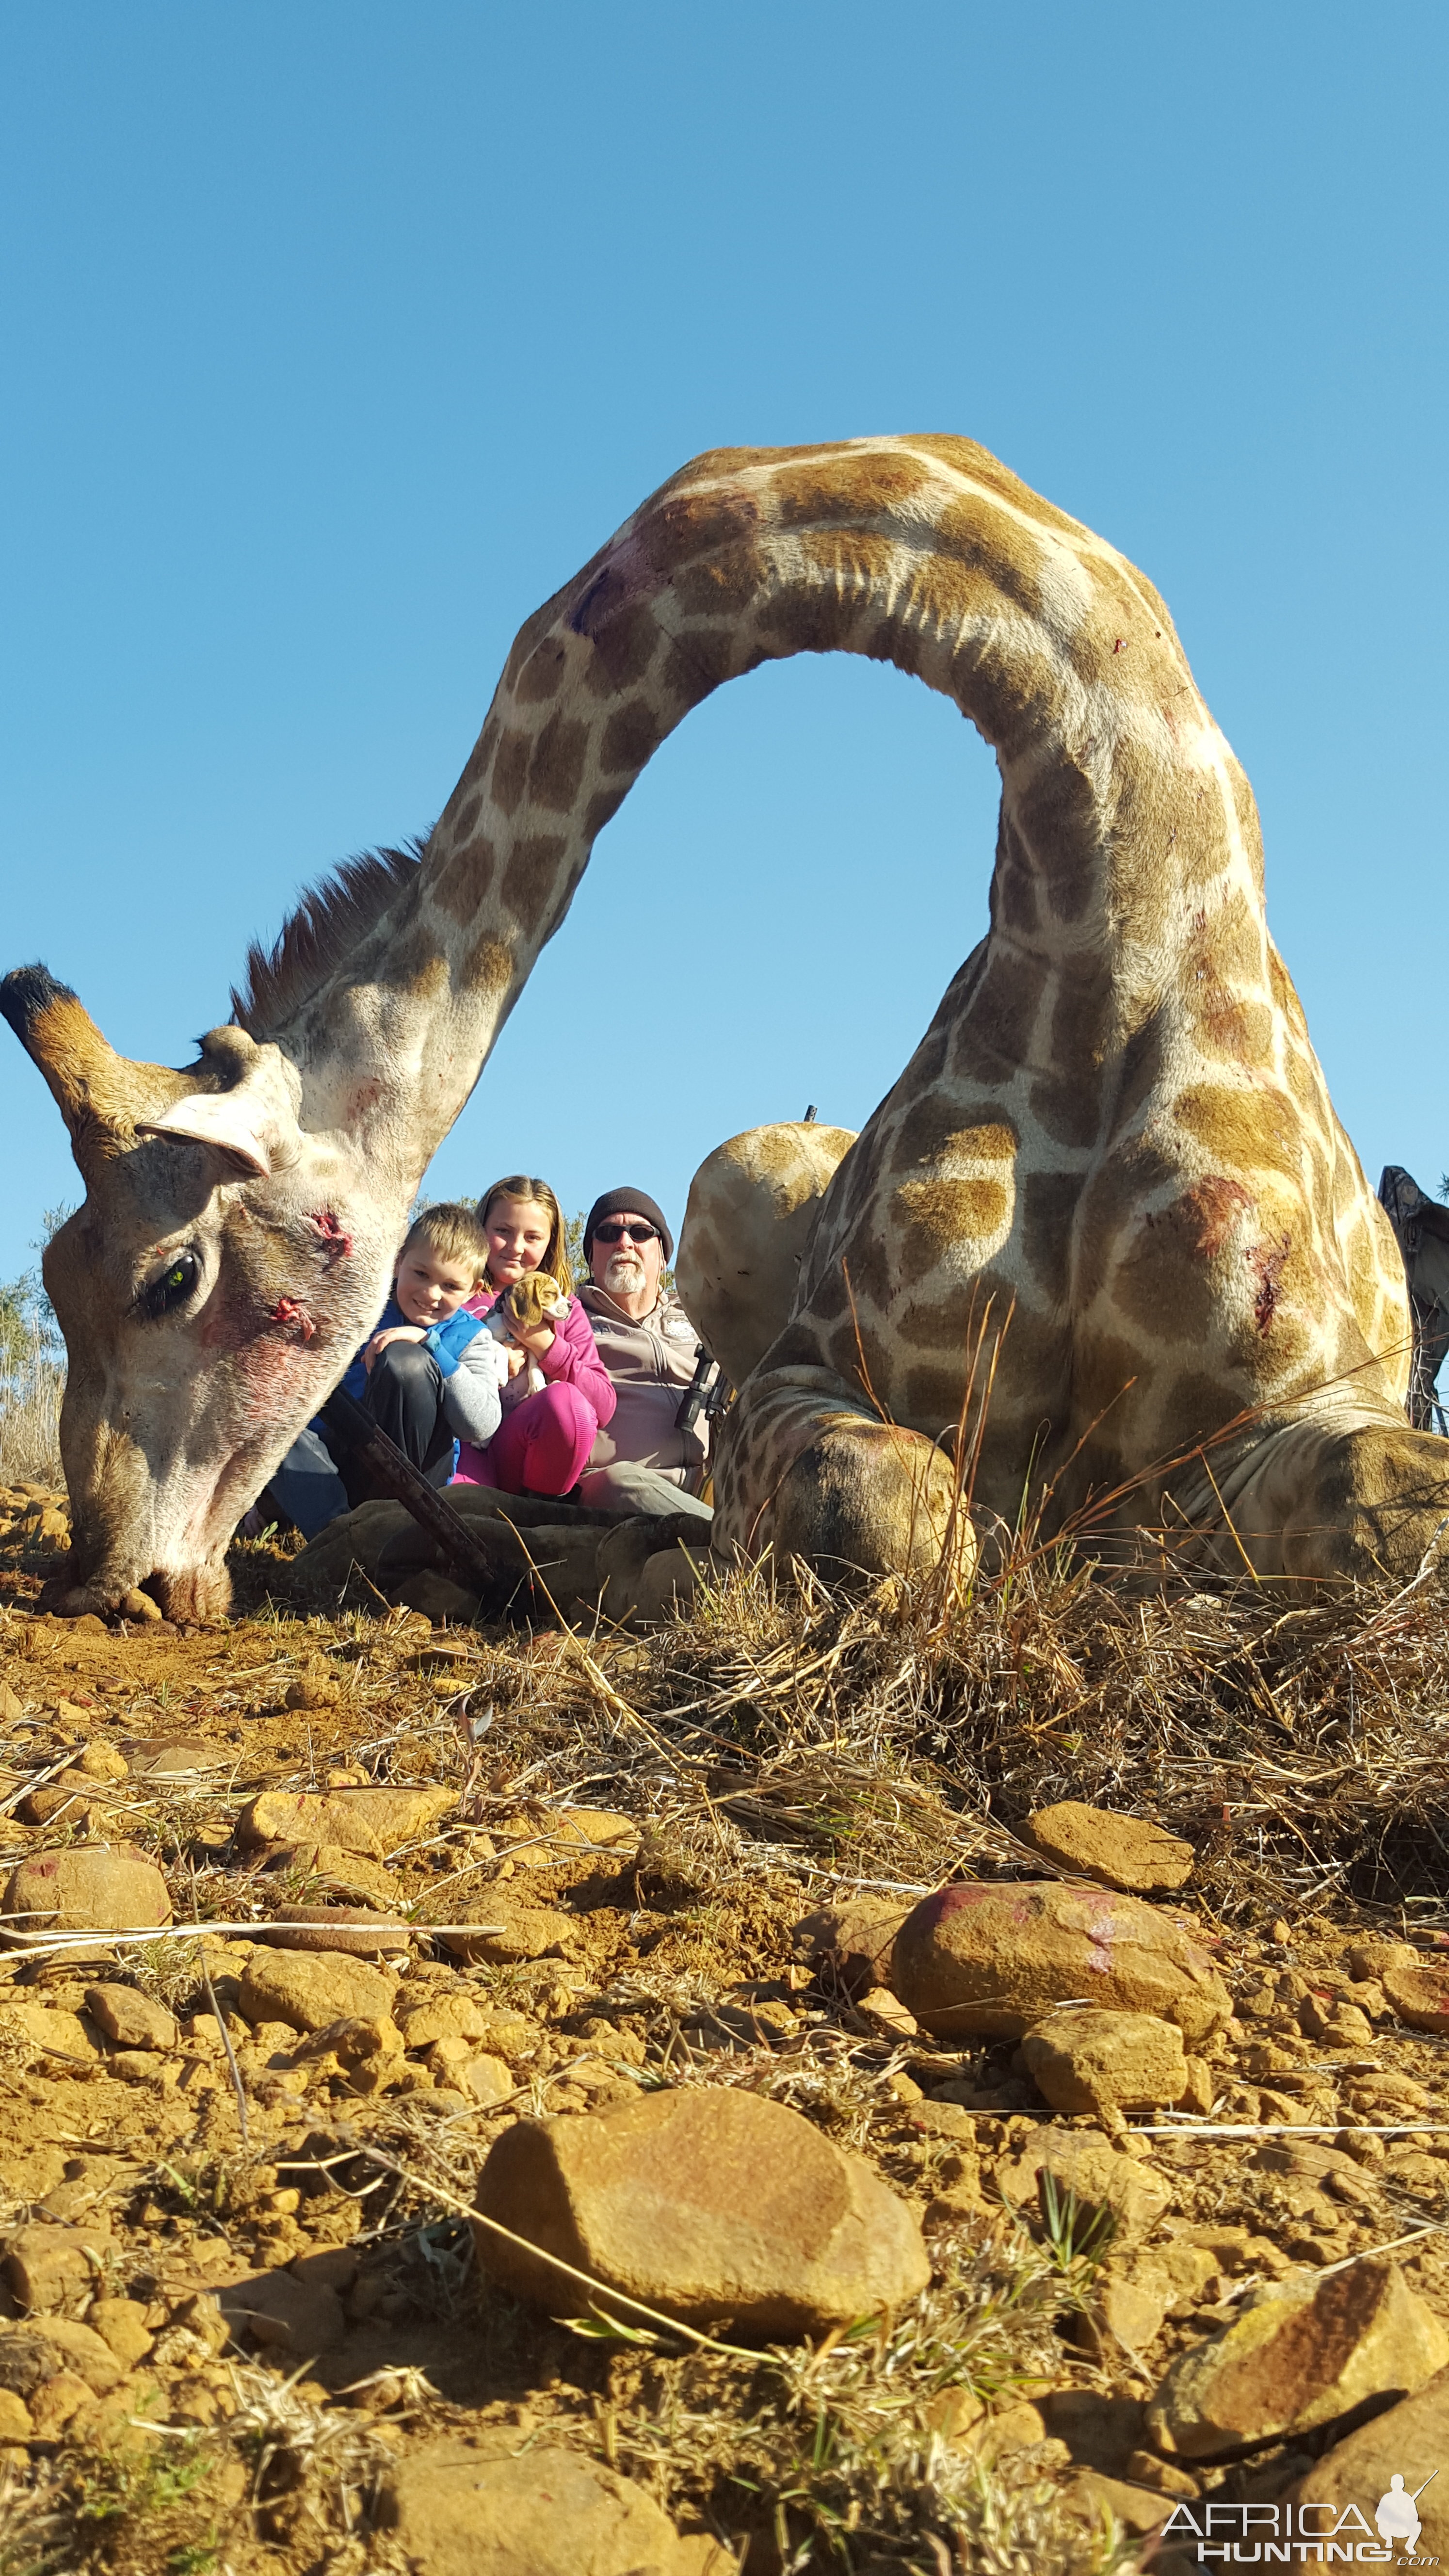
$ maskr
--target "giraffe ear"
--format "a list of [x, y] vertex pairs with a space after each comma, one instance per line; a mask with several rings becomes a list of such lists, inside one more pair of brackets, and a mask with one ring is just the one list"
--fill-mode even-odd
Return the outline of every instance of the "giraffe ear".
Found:
[[274, 1045], [258, 1046], [243, 1030], [231, 1026], [211, 1032], [200, 1044], [206, 1071], [221, 1075], [225, 1088], [192, 1091], [152, 1118], [136, 1120], [136, 1134], [198, 1143], [211, 1149], [232, 1166], [239, 1177], [269, 1177], [298, 1162], [303, 1144], [296, 1111], [301, 1087], [295, 1071]]

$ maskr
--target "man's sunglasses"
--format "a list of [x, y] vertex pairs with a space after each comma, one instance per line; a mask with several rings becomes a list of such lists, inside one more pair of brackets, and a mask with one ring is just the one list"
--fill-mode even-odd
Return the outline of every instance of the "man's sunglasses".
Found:
[[648, 1222], [632, 1222], [628, 1224], [615, 1220], [599, 1223], [594, 1230], [594, 1240], [613, 1246], [619, 1244], [626, 1236], [636, 1244], [642, 1244], [657, 1236], [657, 1228]]

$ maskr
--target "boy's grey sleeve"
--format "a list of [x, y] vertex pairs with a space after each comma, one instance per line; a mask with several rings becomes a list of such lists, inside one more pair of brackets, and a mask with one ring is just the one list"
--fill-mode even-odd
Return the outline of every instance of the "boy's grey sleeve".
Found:
[[485, 1331], [475, 1335], [460, 1355], [454, 1371], [444, 1379], [442, 1394], [443, 1415], [455, 1435], [480, 1447], [486, 1445], [498, 1430], [501, 1419], [501, 1384], [507, 1368], [507, 1354], [494, 1336]]

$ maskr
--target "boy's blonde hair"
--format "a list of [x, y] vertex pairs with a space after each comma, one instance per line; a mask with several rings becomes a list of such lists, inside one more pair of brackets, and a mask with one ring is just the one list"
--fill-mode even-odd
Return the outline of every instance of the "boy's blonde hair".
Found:
[[488, 1250], [487, 1237], [473, 1209], [462, 1203], [439, 1203], [424, 1209], [412, 1224], [397, 1257], [399, 1264], [416, 1246], [423, 1245], [439, 1259], [470, 1270], [475, 1285], [485, 1277]]
[[477, 1220], [485, 1230], [492, 1206], [501, 1199], [538, 1203], [550, 1219], [550, 1235], [539, 1268], [554, 1279], [562, 1296], [569, 1296], [573, 1285], [572, 1269], [568, 1258], [566, 1224], [556, 1194], [545, 1180], [525, 1174], [515, 1174], [496, 1181], [481, 1197], [477, 1206]]

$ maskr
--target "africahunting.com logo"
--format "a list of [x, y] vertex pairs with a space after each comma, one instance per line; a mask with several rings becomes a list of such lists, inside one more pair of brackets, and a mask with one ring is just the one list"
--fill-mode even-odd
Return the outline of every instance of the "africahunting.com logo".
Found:
[[1161, 2532], [1162, 2542], [1183, 2545], [1199, 2563], [1224, 2561], [1236, 2565], [1386, 2563], [1415, 2568], [1438, 2567], [1439, 2559], [1418, 2553], [1422, 2524], [1417, 2502], [1439, 2472], [1435, 2471], [1411, 2492], [1404, 2475], [1396, 2472], [1369, 2517], [1358, 2505], [1321, 2502], [1231, 2504], [1205, 2500], [1179, 2504]]

